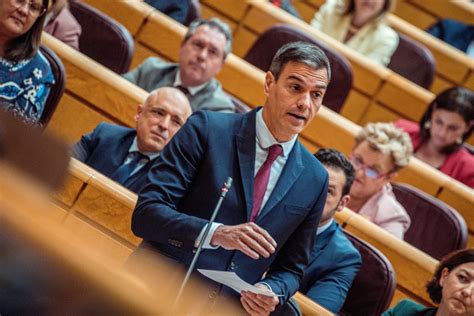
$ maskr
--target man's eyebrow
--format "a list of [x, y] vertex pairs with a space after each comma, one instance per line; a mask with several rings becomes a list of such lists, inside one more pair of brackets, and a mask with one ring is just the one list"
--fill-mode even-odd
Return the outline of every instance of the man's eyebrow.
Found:
[[[287, 80], [295, 80], [301, 83], [306, 84], [306, 83], [303, 79], [298, 76], [293, 75], [289, 75], [287, 78]], [[321, 84], [318, 84], [313, 87], [320, 89], [325, 89], [327, 88], [327, 84], [323, 84], [325, 83]]]

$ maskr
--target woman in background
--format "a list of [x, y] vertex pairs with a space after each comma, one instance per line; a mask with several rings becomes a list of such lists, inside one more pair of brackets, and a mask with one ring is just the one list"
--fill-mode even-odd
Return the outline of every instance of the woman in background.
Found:
[[410, 135], [416, 157], [453, 178], [473, 188], [474, 188], [474, 155], [468, 151], [464, 145], [464, 141], [472, 134], [474, 125], [474, 92], [461, 87], [454, 87], [446, 90], [441, 93], [431, 102], [419, 123], [403, 120], [399, 120], [395, 122], [396, 126], [406, 131]]
[[69, 5], [68, 0], [52, 0], [52, 4], [46, 15], [46, 24], [43, 30], [52, 35], [60, 40], [66, 44], [78, 50], [79, 50], [79, 40], [82, 30], [80, 25], [72, 14], [69, 9]]
[[427, 291], [431, 299], [439, 307], [427, 308], [419, 304], [407, 299], [401, 301], [394, 307], [385, 312], [382, 316], [470, 316], [474, 315], [474, 249], [466, 249], [452, 253], [441, 260], [432, 279], [426, 286]]
[[55, 81], [49, 64], [46, 58], [38, 51], [46, 12], [49, 0], [1, 0], [0, 5], [0, 108], [9, 110], [26, 122], [32, 124], [38, 124], [44, 109], [45, 102], [50, 91], [50, 87]]
[[316, 13], [311, 23], [312, 26], [339, 41], [344, 43], [349, 47], [357, 51], [371, 60], [385, 66], [389, 64], [391, 57], [398, 46], [399, 40], [398, 34], [385, 23], [385, 15], [392, 10], [395, 0], [327, 0]]

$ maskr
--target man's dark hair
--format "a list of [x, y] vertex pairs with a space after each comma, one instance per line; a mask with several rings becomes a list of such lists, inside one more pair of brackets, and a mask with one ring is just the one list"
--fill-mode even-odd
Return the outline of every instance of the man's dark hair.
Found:
[[426, 284], [426, 288], [428, 293], [430, 297], [433, 302], [439, 304], [442, 299], [442, 288], [439, 282], [444, 268], [447, 268], [449, 272], [450, 272], [458, 266], [467, 263], [474, 262], [474, 249], [464, 249], [449, 254], [442, 259], [439, 263], [435, 271], [433, 278]]
[[199, 19], [195, 20], [189, 25], [188, 30], [184, 38], [183, 43], [185, 42], [196, 33], [198, 27], [203, 26], [201, 25], [206, 25], [219, 31], [224, 35], [226, 39], [226, 43], [224, 49], [224, 60], [226, 59], [227, 55], [231, 52], [233, 39], [231, 31], [229, 26], [224, 22], [217, 18], [212, 18], [207, 20], [205, 19]]
[[355, 178], [355, 170], [351, 163], [344, 154], [334, 149], [323, 148], [317, 151], [314, 155], [321, 163], [327, 167], [332, 168], [336, 170], [340, 170], [344, 172], [346, 180], [342, 191], [342, 196], [349, 194], [352, 185]]
[[286, 64], [290, 62], [295, 62], [304, 64], [314, 69], [327, 69], [328, 81], [330, 81], [331, 75], [330, 63], [325, 53], [319, 47], [307, 42], [300, 41], [296, 42], [291, 42], [284, 45], [276, 52], [269, 69], [277, 81], [281, 72]]
[[[46, 14], [43, 14], [37, 18], [35, 22], [29, 30], [24, 34], [10, 41], [6, 47], [4, 59], [16, 62], [34, 57], [38, 50], [39, 49], [41, 37], [45, 20]], [[45, 8], [48, 8], [49, 0], [42, 0], [42, 3]]]

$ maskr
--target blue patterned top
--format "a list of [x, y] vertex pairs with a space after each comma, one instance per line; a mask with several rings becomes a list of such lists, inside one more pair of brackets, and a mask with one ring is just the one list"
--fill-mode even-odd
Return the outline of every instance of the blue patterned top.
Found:
[[37, 125], [43, 112], [46, 100], [49, 94], [51, 85], [54, 84], [54, 77], [49, 64], [45, 56], [39, 51], [33, 58], [17, 62], [12, 62], [0, 57], [0, 108], [5, 108], [19, 117], [29, 124]]

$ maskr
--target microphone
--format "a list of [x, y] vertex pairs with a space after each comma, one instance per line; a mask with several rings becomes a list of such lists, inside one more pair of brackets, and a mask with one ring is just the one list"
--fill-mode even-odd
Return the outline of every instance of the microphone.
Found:
[[184, 291], [184, 290], [194, 268], [203, 246], [206, 239], [209, 233], [211, 227], [214, 222], [223, 201], [232, 184], [233, 179], [229, 176], [221, 189], [219, 199], [204, 232], [202, 238], [201, 238], [196, 251], [194, 255], [193, 259], [188, 269], [184, 280], [181, 285], [178, 293], [173, 305], [173, 311], [177, 307], [177, 303], [178, 303]]

